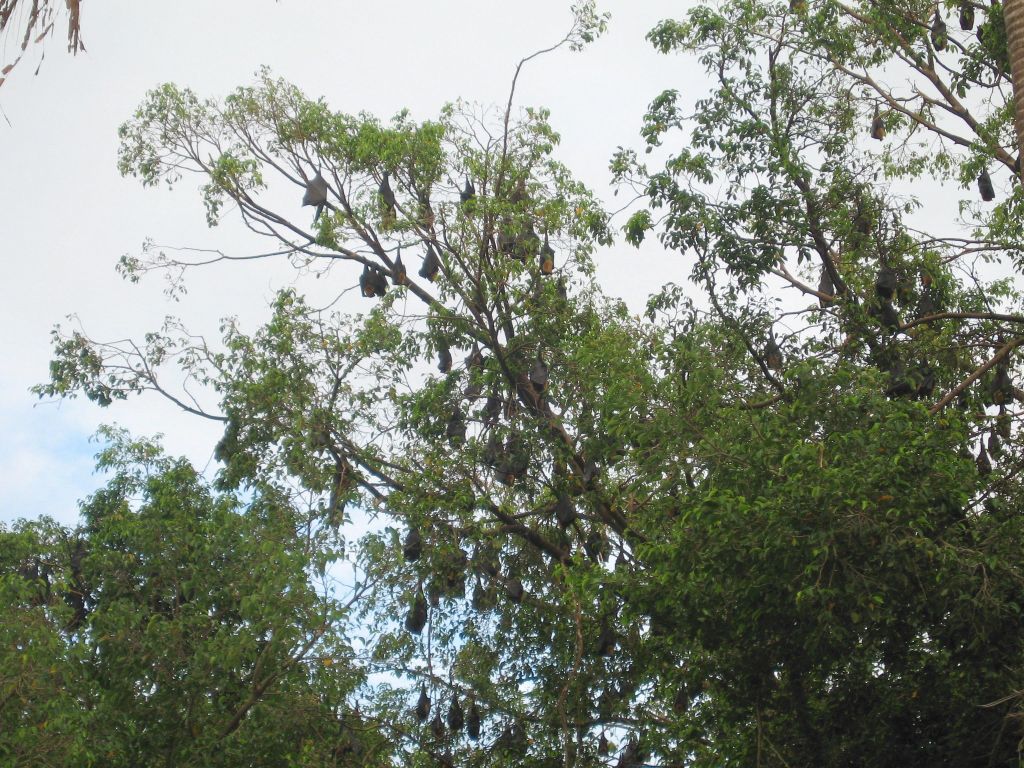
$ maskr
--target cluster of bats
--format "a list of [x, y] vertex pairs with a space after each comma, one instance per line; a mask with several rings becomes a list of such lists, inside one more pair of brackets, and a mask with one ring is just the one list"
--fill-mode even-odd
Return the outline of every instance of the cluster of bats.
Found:
[[[497, 252], [524, 262], [532, 255], [537, 254], [539, 273], [550, 276], [555, 270], [555, 253], [545, 232], [542, 243], [531, 224], [517, 229], [505, 223], [496, 234], [495, 243]], [[314, 225], [318, 222], [325, 208], [334, 209], [328, 198], [331, 189], [321, 173], [317, 172], [306, 184], [302, 205], [315, 207]], [[368, 298], [385, 296], [388, 288], [387, 273], [383, 267], [366, 264], [359, 280], [360, 293]], [[388, 172], [384, 170], [378, 190], [378, 197], [382, 210], [382, 222], [388, 227], [393, 226], [397, 216], [397, 199], [391, 186]], [[427, 241], [425, 254], [418, 274], [426, 280], [436, 281], [442, 263], [432, 242]], [[401, 247], [390, 271], [392, 285], [408, 285], [408, 272], [401, 258]], [[471, 179], [467, 177], [460, 195], [460, 203], [464, 208], [476, 198], [476, 191]], [[525, 179], [521, 179], [509, 200], [514, 203], [525, 199]]]

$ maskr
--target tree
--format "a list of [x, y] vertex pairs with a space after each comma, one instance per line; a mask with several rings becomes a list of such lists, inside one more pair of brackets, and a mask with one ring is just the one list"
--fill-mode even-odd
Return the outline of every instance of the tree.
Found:
[[255, 489], [247, 505], [231, 495], [210, 493], [192, 467], [163, 455], [153, 443], [131, 442], [121, 433], [109, 432], [98, 466], [112, 474], [109, 483], [82, 506], [83, 525], [74, 531], [44, 519], [2, 531], [3, 652], [2, 757], [11, 765], [240, 765], [266, 761], [299, 765], [369, 765], [380, 761], [382, 738], [343, 703], [346, 695], [359, 681], [351, 647], [329, 628], [343, 618], [345, 609], [329, 592], [317, 593], [309, 579], [311, 549], [298, 531], [296, 512], [282, 495], [270, 487]]
[[[6, 40], [11, 36], [20, 35], [18, 42], [18, 54], [14, 60], [4, 65], [0, 72], [0, 86], [4, 83], [8, 75], [20, 61], [30, 44], [39, 44], [53, 33], [59, 12], [53, 0], [33, 0], [31, 4], [22, 0], [0, 0], [0, 39]], [[68, 51], [74, 54], [85, 50], [80, 33], [80, 0], [66, 0], [67, 20]]]
[[1014, 120], [1016, 135], [1018, 156], [1024, 155], [1024, 81], [1024, 75], [1019, 73], [1024, 73], [1024, 6], [1017, 0], [1006, 0], [1004, 12], [1008, 51], [1013, 77], [1014, 109]]
[[[390, 760], [417, 764], [636, 765], [1008, 765], [1016, 762], [1023, 650], [1019, 619], [1022, 579], [1016, 350], [1022, 315], [1012, 279], [989, 281], [971, 260], [1003, 257], [1016, 267], [1021, 249], [1017, 186], [991, 207], [964, 202], [965, 227], [924, 230], [898, 184], [928, 179], [976, 183], [1000, 166], [1013, 169], [1005, 42], [998, 8], [985, 9], [979, 40], [949, 32], [931, 4], [731, 1], [659, 25], [649, 37], [661, 50], [695, 54], [716, 82], [688, 115], [674, 91], [656, 97], [644, 121], [647, 146], [667, 152], [664, 169], [649, 168], [631, 151], [615, 155], [612, 172], [649, 201], [624, 227], [634, 243], [656, 228], [669, 253], [687, 252], [702, 303], [671, 282], [637, 319], [593, 284], [591, 253], [612, 235], [597, 201], [554, 158], [557, 139], [544, 110], [492, 113], [454, 104], [432, 122], [339, 114], [268, 74], [219, 103], [169, 85], [155, 90], [122, 130], [121, 168], [151, 186], [199, 170], [211, 225], [233, 203], [248, 226], [273, 242], [266, 255], [359, 289], [372, 308], [362, 317], [315, 310], [296, 291], [281, 292], [266, 326], [250, 334], [228, 322], [222, 352], [173, 323], [140, 345], [110, 344], [58, 331], [48, 395], [85, 394], [103, 405], [151, 389], [226, 425], [217, 453], [223, 489], [271, 488], [303, 513], [293, 525], [346, 535], [354, 508], [375, 511], [381, 525], [344, 550], [367, 567], [368, 588], [332, 633], [362, 632], [368, 645], [359, 672], [388, 674], [353, 691], [348, 705], [391, 729]], [[220, 394], [222, 411], [210, 414], [169, 388], [160, 372], [169, 362]], [[131, 279], [162, 269], [177, 279], [194, 266], [152, 253], [120, 264]], [[581, 44], [603, 27], [592, 7], [583, 5], [564, 44]], [[483, 719], [479, 742], [440, 716], [460, 708]], [[271, 207], [290, 183], [292, 210]], [[879, 75], [899, 67], [902, 91]], [[311, 226], [299, 220], [300, 196], [310, 207]]]

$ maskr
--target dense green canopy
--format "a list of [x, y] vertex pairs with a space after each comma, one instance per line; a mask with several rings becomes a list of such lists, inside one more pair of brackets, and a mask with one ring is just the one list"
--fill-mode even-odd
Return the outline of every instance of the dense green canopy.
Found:
[[[1024, 665], [1019, 356], [1023, 320], [1016, 276], [1024, 246], [1004, 33], [998, 6], [942, 3], [735, 0], [697, 5], [684, 20], [663, 21], [648, 37], [659, 49], [698, 57], [714, 84], [689, 107], [676, 90], [656, 96], [643, 122], [649, 162], [624, 149], [611, 160], [615, 180], [645, 197], [623, 227], [557, 160], [558, 137], [544, 109], [492, 111], [457, 102], [432, 121], [342, 114], [268, 74], [218, 102], [169, 84], [156, 88], [121, 130], [121, 170], [153, 186], [199, 171], [210, 225], [236, 215], [272, 243], [269, 253], [346, 290], [358, 284], [367, 312], [354, 316], [312, 306], [298, 289], [279, 293], [269, 322], [251, 332], [228, 320], [221, 346], [192, 337], [178, 322], [127, 345], [57, 331], [49, 395], [86, 395], [102, 405], [150, 390], [225, 424], [214, 491], [186, 465], [118, 435], [102, 459], [115, 478], [84, 505], [81, 530], [31, 522], [3, 534], [4, 631], [22, 663], [4, 662], [2, 720], [16, 764], [191, 765], [402, 765], [983, 766], [1017, 764]], [[622, 227], [628, 242], [660, 237], [669, 281], [638, 318], [594, 281], [593, 255]], [[956, 222], [919, 211], [913, 195], [939, 183], [967, 188]], [[159, 270], [180, 281], [191, 266], [152, 252], [120, 264], [131, 280]], [[220, 412], [205, 413], [166, 384], [165, 369], [218, 393]], [[579, 47], [603, 29], [605, 20], [584, 3], [563, 43]]]

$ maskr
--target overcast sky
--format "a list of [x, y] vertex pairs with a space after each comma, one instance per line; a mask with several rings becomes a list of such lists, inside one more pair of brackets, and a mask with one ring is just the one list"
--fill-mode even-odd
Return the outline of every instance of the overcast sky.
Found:
[[[146, 189], [116, 173], [117, 127], [132, 114], [147, 90], [168, 80], [215, 98], [249, 82], [262, 64], [342, 112], [370, 111], [385, 119], [407, 107], [417, 119], [433, 118], [444, 103], [460, 98], [485, 104], [503, 104], [517, 60], [558, 40], [570, 26], [569, 1], [415, 0], [177, 0], [173, 4], [136, 0], [83, 2], [82, 28], [87, 53], [72, 57], [63, 52], [63, 29], [42, 48], [32, 49], [0, 90], [0, 213], [4, 287], [0, 320], [0, 521], [46, 514], [71, 522], [80, 499], [102, 482], [91, 474], [96, 445], [88, 440], [100, 423], [119, 423], [139, 435], [165, 434], [166, 447], [206, 466], [220, 430], [147, 396], [103, 410], [88, 402], [38, 403], [27, 389], [47, 378], [50, 328], [73, 312], [93, 337], [111, 339], [139, 336], [171, 313], [216, 339], [218, 318], [234, 314], [251, 330], [265, 317], [269, 298], [296, 277], [281, 263], [193, 272], [186, 297], [174, 304], [164, 296], [162, 280], [152, 277], [135, 286], [122, 281], [113, 269], [121, 254], [136, 253], [147, 236], [160, 244], [216, 248], [235, 254], [254, 253], [260, 246], [233, 216], [209, 231], [195, 189], [184, 183], [172, 191]], [[681, 16], [690, 3], [661, 0], [602, 0], [599, 7], [613, 14], [608, 34], [581, 53], [560, 51], [530, 63], [519, 80], [517, 104], [551, 108], [551, 123], [563, 136], [558, 157], [613, 207], [607, 162], [617, 145], [639, 146], [638, 131], [645, 107], [660, 90], [677, 87], [691, 101], [704, 90], [702, 73], [690, 60], [656, 54], [643, 37], [659, 19]], [[682, 281], [689, 268], [681, 256], [668, 259], [654, 243], [640, 252], [622, 244], [598, 253], [599, 279], [609, 293], [623, 297], [635, 309], [672, 274]], [[43, 52], [46, 56], [38, 75], [32, 74]], [[347, 279], [339, 270], [330, 279]]]

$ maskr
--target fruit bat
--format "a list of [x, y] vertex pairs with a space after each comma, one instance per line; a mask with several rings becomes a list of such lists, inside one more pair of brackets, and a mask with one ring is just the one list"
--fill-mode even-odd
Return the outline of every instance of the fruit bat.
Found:
[[472, 594], [471, 603], [473, 609], [478, 612], [482, 612], [493, 607], [494, 603], [493, 596], [480, 580], [477, 580]]
[[1006, 412], [1005, 406], [1000, 406], [995, 425], [995, 430], [1003, 440], [1010, 440], [1012, 432], [1012, 428], [1010, 416]]
[[[469, 564], [469, 558], [466, 552], [458, 547], [449, 559], [448, 566], [452, 574], [459, 579], [464, 578]], [[449, 580], [454, 582], [454, 579]]]
[[420, 586], [408, 613], [405, 620], [405, 626], [407, 630], [417, 635], [421, 633], [427, 621], [427, 604], [421, 586]]
[[877, 317], [882, 327], [890, 332], [895, 333], [901, 325], [901, 321], [899, 316], [891, 301], [887, 299], [880, 299], [877, 307], [872, 307], [871, 313]]
[[[823, 267], [822, 269], [817, 288], [818, 292], [827, 296], [834, 296], [835, 292], [835, 288], [827, 269]], [[823, 308], [827, 306], [829, 302], [824, 299], [819, 297], [819, 305]]]
[[601, 533], [595, 529], [588, 536], [584, 543], [584, 549], [588, 557], [595, 562], [604, 562], [608, 559], [607, 544]]
[[515, 239], [509, 230], [507, 224], [498, 231], [496, 238], [496, 245], [498, 252], [506, 256], [512, 257], [515, 252]]
[[481, 394], [483, 385], [482, 376], [484, 365], [484, 357], [475, 343], [472, 350], [467, 357], [465, 362], [467, 370], [469, 374], [469, 383], [464, 393], [467, 398], [476, 398]]
[[393, 220], [395, 213], [397, 203], [395, 195], [390, 185], [388, 172], [384, 170], [378, 192], [382, 203], [385, 209], [385, 218]]
[[427, 251], [419, 272], [420, 276], [431, 281], [436, 280], [440, 267], [440, 261], [432, 243], [427, 242]]
[[948, 34], [946, 25], [942, 18], [937, 8], [930, 31], [930, 35], [933, 47], [938, 52], [945, 50], [948, 42]]
[[920, 318], [936, 314], [938, 310], [936, 303], [934, 299], [934, 295], [930, 284], [922, 289], [916, 309], [916, 317]]
[[875, 284], [876, 291], [879, 297], [883, 299], [891, 299], [895, 294], [898, 284], [898, 279], [895, 271], [887, 266], [882, 266], [876, 275]]
[[368, 265], [364, 265], [364, 269], [359, 279], [359, 285], [362, 296], [370, 298], [375, 297], [375, 282], [373, 279], [372, 273]]
[[510, 202], [517, 204], [526, 201], [527, 197], [526, 176], [520, 176], [510, 198]]
[[438, 370], [442, 373], [447, 373], [451, 370], [452, 364], [452, 356], [450, 350], [446, 345], [441, 345], [438, 350], [438, 356], [439, 360], [438, 365]]
[[493, 431], [489, 437], [483, 455], [483, 460], [486, 465], [492, 467], [496, 467], [501, 458], [502, 450], [498, 437]]
[[575, 521], [577, 514], [574, 506], [566, 493], [560, 491], [557, 495], [557, 500], [554, 512], [557, 522], [564, 528], [569, 526]]
[[791, 12], [796, 13], [802, 13], [806, 12], [807, 4], [806, 0], [790, 0], [789, 8]]
[[993, 467], [987, 452], [986, 451], [984, 444], [980, 444], [979, 450], [976, 461], [978, 473], [983, 477], [990, 475], [992, 471]]
[[539, 242], [539, 238], [532, 224], [528, 224], [518, 237], [514, 238], [512, 254], [513, 258], [524, 263], [533, 255], [538, 252]]
[[415, 709], [415, 713], [417, 720], [421, 723], [426, 721], [429, 714], [431, 703], [430, 699], [426, 691], [425, 686], [421, 686], [421, 690]]
[[431, 607], [436, 608], [439, 606], [442, 593], [440, 585], [435, 578], [428, 583], [427, 592], [427, 599]]
[[916, 375], [918, 379], [916, 393], [918, 397], [930, 397], [934, 391], [936, 386], [936, 379], [934, 371], [931, 366], [924, 362], [920, 362], [917, 367]]
[[908, 378], [905, 364], [900, 360], [896, 360], [889, 366], [889, 380], [885, 392], [888, 397], [902, 397], [910, 394], [914, 389]]
[[598, 756], [604, 757], [608, 755], [610, 750], [610, 746], [605, 734], [602, 730], [598, 743], [597, 752]]
[[873, 139], [881, 141], [886, 137], [886, 128], [881, 114], [876, 108], [870, 128], [870, 134]]
[[468, 176], [466, 179], [464, 188], [460, 193], [460, 202], [464, 204], [475, 198], [475, 188]]
[[777, 372], [783, 371], [783, 358], [782, 353], [773, 335], [770, 335], [764, 349], [764, 354], [765, 362], [768, 368]]
[[481, 726], [481, 717], [475, 701], [471, 701], [466, 721], [467, 734], [474, 741], [479, 739]]
[[505, 728], [495, 741], [492, 748], [497, 752], [516, 753], [521, 752], [525, 745], [525, 734], [517, 722]]
[[510, 577], [506, 583], [506, 590], [509, 598], [512, 602], [517, 604], [521, 602], [524, 594], [524, 588], [521, 581], [515, 577]]
[[370, 298], [384, 296], [387, 291], [387, 282], [384, 273], [368, 265], [364, 265], [364, 269], [359, 280], [359, 284], [362, 296]]
[[462, 729], [464, 722], [464, 716], [462, 708], [457, 698], [453, 696], [450, 706], [447, 713], [446, 720], [448, 726], [451, 731], [457, 732]]
[[418, 560], [422, 552], [422, 538], [419, 532], [416, 528], [410, 528], [405, 538], [403, 545], [403, 553], [404, 557], [407, 562], [414, 562]]
[[617, 641], [616, 635], [614, 631], [608, 624], [603, 625], [598, 639], [597, 652], [599, 656], [607, 657], [613, 654]]
[[641, 750], [635, 737], [631, 736], [625, 748], [617, 761], [616, 768], [638, 768], [644, 763], [646, 756]]
[[608, 719], [612, 716], [618, 696], [617, 692], [611, 685], [603, 690], [598, 698], [598, 713], [602, 719]]
[[453, 445], [458, 445], [465, 441], [467, 428], [463, 414], [457, 410], [451, 415], [446, 425], [445, 434], [449, 441]]
[[529, 457], [521, 442], [517, 437], [513, 436], [507, 440], [501, 457], [495, 469], [498, 481], [506, 485], [512, 486], [517, 479], [525, 473], [529, 463]]
[[326, 181], [318, 171], [312, 180], [308, 180], [302, 203], [303, 206], [316, 206], [316, 210], [313, 222], [317, 222], [327, 204], [329, 187]]
[[443, 739], [445, 734], [445, 728], [440, 713], [436, 713], [431, 723], [431, 729], [432, 733], [437, 740]]
[[548, 366], [539, 355], [529, 373], [529, 380], [534, 389], [538, 394], [543, 392], [546, 388], [548, 381]]
[[1000, 437], [994, 428], [990, 433], [987, 446], [989, 454], [992, 456], [997, 457], [1002, 453], [1002, 446]]
[[382, 269], [374, 267], [372, 270], [372, 274], [371, 279], [377, 296], [384, 296], [387, 292], [388, 288], [386, 275]]
[[992, 402], [996, 405], [1002, 406], [1012, 401], [1014, 394], [1014, 387], [1008, 373], [1008, 366], [1001, 362], [996, 367], [995, 373], [990, 386], [990, 391]]
[[567, 289], [566, 282], [564, 278], [560, 278], [557, 284], [556, 289], [559, 296], [563, 301], [567, 299]]
[[401, 250], [400, 247], [392, 268], [392, 281], [394, 285], [399, 286], [408, 284], [407, 270], [401, 258]]
[[975, 19], [975, 14], [973, 5], [966, 0], [963, 0], [959, 6], [959, 20], [960, 26], [963, 31], [969, 31], [973, 28]]
[[549, 275], [553, 273], [554, 269], [554, 251], [549, 242], [548, 236], [546, 233], [544, 239], [539, 255], [539, 264], [541, 273], [545, 275]]
[[486, 403], [481, 413], [481, 419], [484, 424], [489, 426], [496, 423], [500, 414], [502, 402], [501, 398], [496, 394], [491, 394], [487, 399]]
[[994, 200], [995, 194], [992, 181], [987, 169], [982, 169], [977, 180], [978, 188], [983, 201], [988, 202]]

